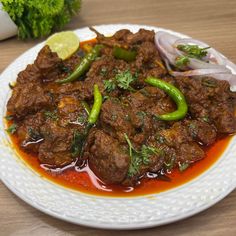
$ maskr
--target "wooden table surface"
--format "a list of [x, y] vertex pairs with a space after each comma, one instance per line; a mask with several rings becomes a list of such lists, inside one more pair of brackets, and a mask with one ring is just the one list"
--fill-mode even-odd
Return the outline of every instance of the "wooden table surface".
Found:
[[[196, 1], [186, 0], [168, 0], [164, 1], [146, 0], [131, 0], [127, 1], [123, 0], [116, 1], [112, 0], [84, 0], [80, 14], [65, 28], [70, 29], [74, 29], [89, 25], [117, 23], [131, 23], [152, 25], [167, 28], [190, 35], [195, 38], [205, 41], [220, 51], [234, 62], [236, 62], [236, 0], [200, 0]], [[0, 182], [0, 236], [17, 235], [82, 235], [86, 236], [91, 235], [97, 236], [106, 235], [119, 235], [120, 231], [111, 231], [88, 228], [67, 223], [44, 214], [33, 208], [25, 203], [13, 194]], [[224, 235], [230, 236], [236, 235], [236, 191], [234, 191], [222, 201], [209, 209], [188, 219], [168, 225], [149, 229], [134, 231], [126, 231], [120, 232], [124, 235], [147, 236], [152, 235], [165, 236], [174, 235], [211, 236], [215, 235], [219, 236]], [[27, 49], [37, 44], [41, 40], [23, 42], [11, 37], [10, 39], [0, 42], [0, 73], [17, 57]]]

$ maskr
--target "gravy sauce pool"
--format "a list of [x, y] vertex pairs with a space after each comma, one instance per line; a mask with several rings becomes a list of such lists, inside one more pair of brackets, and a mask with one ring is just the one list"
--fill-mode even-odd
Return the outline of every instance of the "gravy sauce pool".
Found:
[[230, 136], [220, 139], [213, 145], [207, 149], [205, 158], [195, 163], [185, 171], [181, 172], [177, 169], [168, 174], [170, 181], [166, 181], [158, 179], [146, 178], [148, 179], [143, 179], [139, 185], [135, 187], [126, 187], [110, 185], [106, 185], [93, 174], [88, 165], [86, 165], [83, 169], [79, 169], [73, 166], [73, 164], [64, 168], [64, 170], [60, 169], [53, 171], [49, 170], [46, 166], [40, 164], [36, 156], [26, 153], [21, 149], [17, 138], [15, 135], [11, 135], [11, 140], [16, 151], [21, 159], [42, 177], [62, 186], [71, 189], [80, 191], [88, 194], [104, 196], [119, 197], [129, 197], [157, 193], [171, 189], [183, 184], [193, 179], [201, 174], [216, 162], [225, 150], [231, 138]]

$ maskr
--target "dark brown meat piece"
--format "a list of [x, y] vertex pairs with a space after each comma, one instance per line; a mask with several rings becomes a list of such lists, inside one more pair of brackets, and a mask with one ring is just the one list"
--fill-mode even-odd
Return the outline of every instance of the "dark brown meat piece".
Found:
[[152, 42], [153, 44], [154, 40], [155, 33], [156, 32], [143, 29], [140, 29], [137, 33], [131, 34], [127, 34], [125, 40], [130, 44], [138, 44], [144, 42]]
[[23, 149], [28, 151], [37, 153], [38, 151], [39, 146], [43, 140], [43, 136], [40, 133], [40, 128], [44, 123], [44, 116], [42, 112], [35, 113], [37, 114], [27, 116], [23, 121], [18, 124], [17, 133], [18, 139], [19, 137], [20, 144]]
[[88, 115], [82, 102], [77, 99], [76, 97], [66, 95], [68, 96], [63, 96], [58, 99], [59, 101], [57, 106], [58, 116], [59, 116], [58, 123], [61, 126], [70, 126], [70, 128], [75, 128], [80, 131], [83, 132], [84, 129], [87, 121]]
[[89, 158], [89, 165], [96, 175], [100, 178], [106, 183], [113, 184], [121, 183], [125, 178], [127, 174], [129, 166], [130, 161], [130, 157], [126, 153], [126, 151], [123, 151], [118, 141], [113, 138], [102, 131], [95, 129], [90, 134], [88, 138], [87, 146], [86, 148], [87, 154], [85, 153]]
[[187, 125], [189, 132], [192, 138], [196, 141], [207, 146], [214, 143], [216, 139], [217, 135], [217, 134], [216, 130], [214, 126], [209, 124], [206, 122], [199, 120], [189, 120], [185, 122], [184, 121], [184, 125]]
[[206, 120], [211, 123], [215, 125], [219, 133], [232, 133], [236, 132], [236, 120], [234, 112], [235, 112], [235, 104], [236, 98], [235, 93], [230, 91], [229, 82], [217, 80], [209, 77], [202, 78], [198, 78], [180, 77], [175, 79], [176, 84], [185, 95], [189, 106], [189, 110], [191, 114], [194, 118], [198, 118]]
[[[193, 142], [194, 141], [190, 134], [189, 133], [188, 127], [187, 127], [182, 123], [184, 122], [175, 122], [171, 128], [160, 131], [157, 135], [157, 140], [159, 149], [164, 150], [168, 160], [168, 156], [174, 157], [175, 165], [180, 165], [184, 163], [191, 163], [197, 161], [201, 159], [205, 156], [204, 152], [198, 144]], [[174, 150], [175, 154], [173, 156], [173, 152]]]
[[115, 33], [112, 37], [106, 37], [94, 29], [91, 29], [97, 34], [97, 38], [98, 42], [107, 46], [113, 47], [114, 46], [121, 46], [125, 48], [128, 48], [130, 44], [131, 45], [139, 44], [146, 41], [153, 42], [154, 40], [154, 35], [155, 35], [154, 31], [144, 30], [146, 29], [141, 29], [136, 33], [133, 34], [133, 33], [126, 29], [120, 30]]
[[128, 136], [133, 136], [135, 132], [135, 130], [129, 118], [129, 114], [128, 107], [124, 106], [119, 100], [120, 99], [110, 98], [112, 99], [108, 99], [103, 103], [100, 116], [100, 120], [102, 128], [112, 136], [117, 138], [120, 142], [125, 142], [124, 135], [125, 132]]
[[58, 57], [56, 53], [51, 52], [48, 46], [46, 46], [41, 49], [33, 65], [28, 65], [26, 69], [19, 73], [17, 80], [16, 85], [13, 90], [12, 95], [8, 102], [7, 107], [8, 111], [12, 114], [20, 118], [28, 114], [34, 113], [38, 111], [42, 108], [48, 107], [51, 102], [50, 96], [44, 92], [42, 81], [47, 79], [49, 77], [55, 78], [55, 73], [57, 73], [56, 66], [62, 61]]
[[13, 90], [12, 95], [7, 104], [7, 108], [10, 113], [15, 116], [19, 118], [21, 118], [29, 114], [35, 113], [36, 112], [43, 108], [47, 108], [50, 104], [51, 103], [51, 99], [49, 95], [44, 93], [44, 91], [40, 83], [41, 82], [28, 82], [24, 84], [18, 83], [17, 83]]
[[58, 126], [56, 122], [49, 119], [48, 119], [44, 125], [40, 128], [40, 133], [43, 135], [44, 139], [43, 143], [41, 145], [40, 144], [38, 157], [41, 163], [50, 165], [53, 167], [61, 167], [65, 165], [70, 164], [74, 159], [71, 154], [71, 148], [73, 137], [73, 130]]

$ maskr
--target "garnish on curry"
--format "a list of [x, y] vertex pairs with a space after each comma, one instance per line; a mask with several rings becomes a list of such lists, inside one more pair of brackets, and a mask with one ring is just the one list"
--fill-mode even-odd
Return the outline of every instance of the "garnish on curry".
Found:
[[[175, 182], [174, 178], [180, 179], [187, 175], [194, 177], [201, 172], [194, 171], [195, 165], [202, 171], [211, 165], [210, 159], [214, 162], [226, 146], [230, 135], [236, 132], [235, 106], [236, 93], [231, 91], [228, 82], [207, 76], [195, 77], [180, 76], [175, 77], [170, 75], [155, 45], [154, 39], [155, 33], [141, 28], [136, 34], [124, 29], [117, 32], [111, 37], [106, 37], [97, 32], [97, 39], [82, 43], [77, 51], [69, 58], [63, 61], [47, 45], [42, 48], [33, 64], [27, 66], [25, 70], [19, 73], [10, 98], [7, 105], [8, 132], [25, 158], [30, 163], [38, 163], [42, 171], [58, 179], [65, 175], [68, 182], [77, 180], [81, 185], [81, 190], [85, 192], [83, 184], [91, 187], [93, 193], [96, 186], [80, 180], [85, 170], [101, 182], [103, 186], [115, 186], [117, 194], [130, 188], [134, 190], [154, 182], [152, 192], [158, 192], [158, 186], [171, 181]], [[182, 45], [178, 48], [186, 53], [186, 61], [193, 54], [199, 58], [206, 56], [206, 48]], [[218, 150], [218, 154], [213, 157], [208, 155], [213, 150]], [[72, 172], [76, 174], [69, 180]], [[205, 163], [201, 169], [199, 163]], [[163, 191], [169, 187], [160, 187]], [[104, 195], [108, 190], [104, 188]], [[176, 71], [178, 66], [176, 62]]]

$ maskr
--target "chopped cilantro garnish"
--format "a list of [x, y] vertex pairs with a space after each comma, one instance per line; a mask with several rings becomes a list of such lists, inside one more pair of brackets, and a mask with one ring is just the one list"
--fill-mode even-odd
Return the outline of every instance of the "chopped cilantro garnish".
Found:
[[84, 142], [85, 136], [84, 134], [77, 131], [75, 131], [73, 135], [73, 138], [71, 146], [71, 153], [72, 157], [76, 157], [81, 153]]
[[17, 129], [17, 126], [14, 122], [13, 124], [9, 126], [6, 130], [8, 133], [13, 134], [15, 133]]
[[8, 122], [9, 121], [13, 119], [13, 116], [11, 115], [6, 115], [5, 118]]
[[189, 58], [186, 56], [180, 56], [178, 57], [177, 57], [175, 62], [177, 67], [181, 67], [186, 66], [189, 62]]
[[58, 120], [58, 117], [55, 111], [45, 111], [44, 114], [46, 118], [51, 119], [55, 121]]
[[127, 70], [123, 72], [119, 72], [118, 75], [117, 73], [114, 79], [104, 80], [104, 85], [107, 92], [110, 92], [116, 89], [116, 87], [118, 87], [122, 89], [131, 91], [135, 91], [135, 89], [131, 87], [131, 85], [130, 84], [137, 79], [137, 74], [136, 72], [133, 76], [129, 70]]
[[180, 56], [176, 58], [176, 66], [181, 68], [182, 67], [188, 65], [189, 61], [189, 58], [195, 58], [200, 60], [208, 54], [207, 49], [208, 49], [211, 47], [201, 48], [197, 45], [187, 45], [189, 44], [184, 45], [180, 44], [181, 45], [177, 45], [177, 49], [185, 53], [185, 55]]
[[184, 171], [190, 166], [189, 163], [179, 163], [179, 169], [182, 173]]
[[140, 166], [143, 164], [144, 165], [148, 165], [150, 161], [150, 157], [153, 155], [156, 155], [160, 153], [160, 152], [157, 148], [149, 146], [143, 145], [142, 146], [140, 151], [137, 151], [133, 146], [130, 140], [127, 135], [128, 134], [124, 134], [124, 136], [128, 144], [129, 148], [129, 155], [131, 159], [131, 160], [128, 172], [128, 176], [131, 177], [139, 173]]
[[201, 59], [206, 56], [208, 52], [206, 51], [211, 47], [201, 48], [197, 45], [183, 45], [181, 44], [177, 46], [177, 50], [178, 48], [179, 50], [185, 52], [187, 56], [192, 58]]
[[110, 80], [105, 80], [103, 81], [105, 89], [106, 90], [108, 91], [106, 92], [110, 92], [114, 90], [115, 90], [116, 86], [115, 82], [113, 80], [109, 79]]

